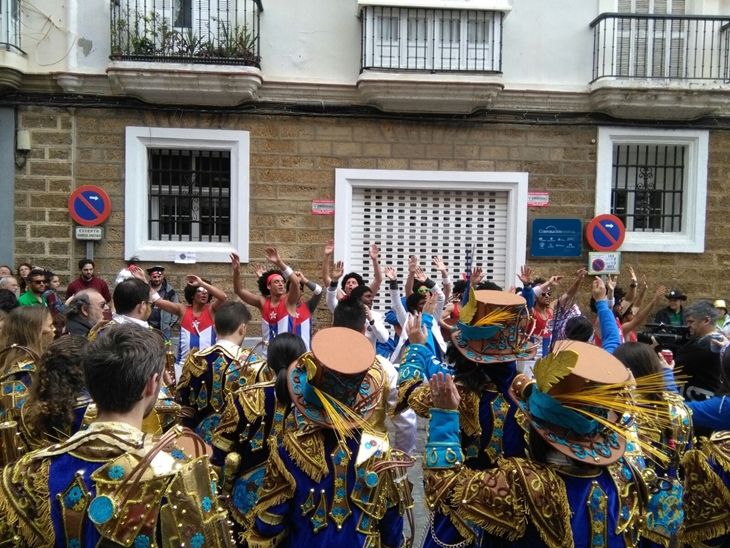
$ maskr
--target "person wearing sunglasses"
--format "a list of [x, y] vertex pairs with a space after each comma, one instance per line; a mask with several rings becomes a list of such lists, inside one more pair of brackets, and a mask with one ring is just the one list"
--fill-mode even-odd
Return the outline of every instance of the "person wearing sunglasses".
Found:
[[47, 305], [46, 300], [43, 294], [46, 288], [46, 274], [44, 270], [40, 269], [33, 269], [26, 278], [28, 290], [19, 297], [18, 301], [21, 306]]

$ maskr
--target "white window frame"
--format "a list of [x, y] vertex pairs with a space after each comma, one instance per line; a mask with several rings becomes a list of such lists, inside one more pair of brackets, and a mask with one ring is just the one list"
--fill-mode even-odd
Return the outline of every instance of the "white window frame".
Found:
[[595, 215], [611, 213], [611, 203], [613, 168], [613, 149], [615, 144], [679, 145], [687, 147], [686, 178], [684, 182], [685, 194], [683, 201], [682, 222], [683, 232], [669, 233], [642, 231], [628, 232], [619, 251], [685, 253], [703, 253], [705, 246], [705, 224], [707, 192], [709, 141], [709, 130], [663, 130], [610, 127], [602, 127], [598, 129], [596, 186], [595, 199]]
[[[125, 258], [136, 256], [143, 261], [173, 261], [180, 253], [195, 252], [197, 262], [228, 263], [230, 253], [238, 253], [242, 262], [249, 262], [249, 178], [250, 137], [248, 131], [192, 129], [136, 127], [126, 127], [125, 191]], [[205, 150], [228, 150], [230, 154], [231, 169], [230, 190], [230, 242], [160, 241], [149, 239], [148, 234], [150, 204], [149, 199], [148, 148], [159, 148]]]
[[380, 170], [336, 169], [335, 180], [335, 257], [345, 257], [344, 272], [350, 271], [349, 255], [353, 199], [353, 189], [357, 187], [377, 188], [417, 189], [426, 192], [430, 190], [477, 191], [483, 192], [496, 191], [506, 191], [508, 195], [508, 212], [507, 249], [504, 276], [504, 280], [513, 280], [526, 259], [528, 174], [519, 172], [472, 172], [438, 171]]

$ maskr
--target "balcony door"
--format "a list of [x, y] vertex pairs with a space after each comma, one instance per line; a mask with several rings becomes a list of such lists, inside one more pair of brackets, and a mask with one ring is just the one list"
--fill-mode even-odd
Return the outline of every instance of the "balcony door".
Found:
[[[615, 65], [618, 69], [618, 76], [633, 78], [684, 78], [686, 62], [686, 44], [688, 28], [688, 22], [683, 20], [659, 18], [639, 19], [626, 17], [617, 19], [615, 53], [616, 57]], [[657, 15], [685, 15], [685, 0], [619, 0], [618, 9], [619, 13]]]

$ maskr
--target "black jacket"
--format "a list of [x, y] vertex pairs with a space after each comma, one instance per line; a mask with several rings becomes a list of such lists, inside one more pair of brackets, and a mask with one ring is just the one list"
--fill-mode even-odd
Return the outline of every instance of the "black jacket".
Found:
[[711, 397], [721, 390], [722, 380], [720, 354], [711, 350], [711, 340], [709, 335], [698, 339], [694, 338], [689, 341], [675, 353], [675, 372], [689, 377], [681, 391], [685, 399], [693, 401], [702, 401]]
[[87, 336], [93, 325], [86, 321], [82, 316], [78, 315], [71, 315], [67, 316], [66, 323], [66, 329], [69, 334], [76, 335]]
[[[654, 323], [662, 323], [666, 325], [671, 325], [670, 318], [673, 311], [668, 307], [660, 310], [656, 315], [654, 319]], [[685, 327], [686, 323], [685, 312], [683, 307], [680, 307], [681, 321], [681, 325]]]

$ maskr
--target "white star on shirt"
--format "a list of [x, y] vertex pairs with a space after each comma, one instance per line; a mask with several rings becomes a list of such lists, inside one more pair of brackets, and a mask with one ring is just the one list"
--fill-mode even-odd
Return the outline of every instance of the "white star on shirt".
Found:
[[277, 313], [274, 311], [273, 310], [270, 314], [270, 319], [276, 319], [277, 317]]

